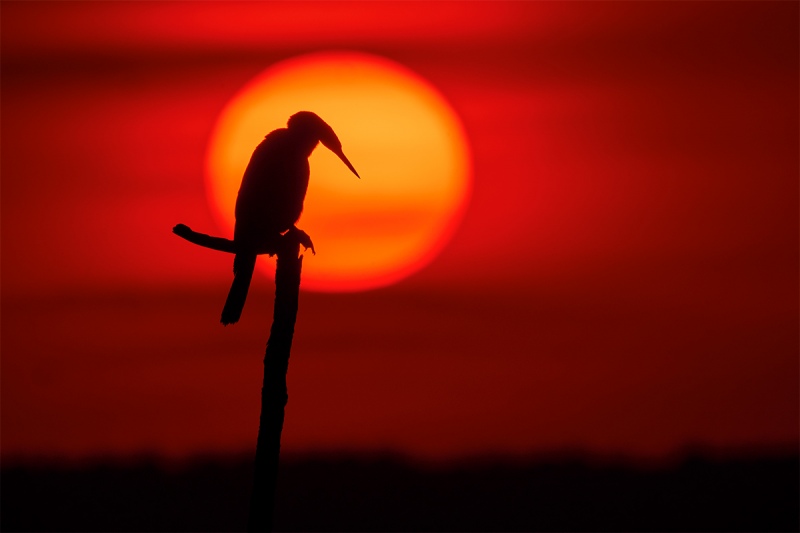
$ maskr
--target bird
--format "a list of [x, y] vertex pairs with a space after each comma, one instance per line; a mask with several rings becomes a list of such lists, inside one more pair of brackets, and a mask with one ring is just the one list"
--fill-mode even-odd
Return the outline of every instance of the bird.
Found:
[[308, 159], [319, 142], [337, 155], [348, 168], [360, 179], [358, 173], [343, 152], [341, 143], [333, 129], [315, 113], [308, 111], [301, 111], [292, 115], [288, 120], [286, 128], [277, 129], [267, 134], [254, 151], [244, 173], [235, 205], [234, 241], [236, 250], [233, 266], [234, 278], [221, 315], [221, 324], [226, 325], [236, 323], [240, 318], [245, 303], [256, 261], [257, 251], [276, 250], [281, 237], [291, 230], [306, 235], [295, 226], [301, 215], [309, 181], [310, 170]]

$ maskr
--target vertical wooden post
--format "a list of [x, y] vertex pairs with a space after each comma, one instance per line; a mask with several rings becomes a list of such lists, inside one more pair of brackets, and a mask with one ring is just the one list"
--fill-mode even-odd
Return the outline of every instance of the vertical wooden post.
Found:
[[248, 532], [268, 532], [272, 530], [275, 489], [278, 470], [281, 436], [284, 419], [284, 411], [288, 398], [286, 377], [297, 312], [302, 258], [299, 254], [299, 242], [288, 243], [286, 248], [277, 254], [277, 263], [275, 281], [276, 286], [273, 321], [264, 359], [264, 375], [263, 379], [261, 409], [255, 461], [255, 471], [248, 523]]

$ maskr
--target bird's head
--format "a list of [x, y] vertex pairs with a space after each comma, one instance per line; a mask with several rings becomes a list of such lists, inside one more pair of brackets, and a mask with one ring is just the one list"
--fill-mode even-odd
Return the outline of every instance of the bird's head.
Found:
[[343, 152], [341, 143], [332, 128], [317, 115], [308, 111], [300, 111], [290, 117], [287, 124], [289, 131], [297, 135], [311, 144], [311, 150], [319, 142], [338, 156], [355, 175], [360, 178], [356, 170], [346, 157]]

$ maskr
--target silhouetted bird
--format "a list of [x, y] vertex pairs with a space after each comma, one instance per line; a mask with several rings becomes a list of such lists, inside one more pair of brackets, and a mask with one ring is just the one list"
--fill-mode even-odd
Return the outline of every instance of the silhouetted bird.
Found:
[[319, 142], [336, 154], [358, 178], [358, 173], [343, 153], [341, 143], [331, 127], [315, 114], [307, 111], [302, 111], [290, 116], [286, 128], [271, 131], [256, 148], [245, 171], [236, 202], [234, 240], [238, 251], [233, 264], [234, 279], [222, 312], [221, 322], [225, 325], [237, 322], [241, 315], [255, 266], [257, 249], [277, 249], [280, 237], [288, 231], [299, 231], [295, 225], [301, 214], [309, 180], [309, 169], [308, 158]]

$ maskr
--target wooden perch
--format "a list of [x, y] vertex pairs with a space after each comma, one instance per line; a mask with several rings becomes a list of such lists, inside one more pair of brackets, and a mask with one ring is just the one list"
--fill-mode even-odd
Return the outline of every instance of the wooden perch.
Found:
[[[263, 247], [255, 250], [257, 254], [277, 255], [275, 283], [276, 287], [273, 320], [264, 358], [264, 374], [262, 388], [261, 411], [256, 449], [254, 477], [247, 528], [249, 532], [272, 532], [275, 493], [280, 453], [280, 442], [288, 396], [286, 378], [297, 313], [302, 259], [300, 244], [314, 252], [313, 242], [304, 231], [293, 227], [288, 231], [264, 243]], [[182, 223], [173, 227], [173, 233], [194, 244], [218, 251], [235, 254], [240, 252], [252, 254], [253, 249], [240, 250], [234, 241], [195, 232]]]
[[299, 255], [299, 242], [296, 240], [278, 254], [275, 282], [276, 287], [272, 325], [264, 359], [264, 372], [262, 390], [261, 410], [255, 460], [255, 471], [248, 523], [248, 532], [272, 532], [275, 493], [280, 451], [280, 441], [288, 397], [286, 379], [297, 313], [302, 259]]
[[[221, 237], [216, 237], [194, 231], [184, 224], [177, 224], [172, 230], [174, 234], [194, 244], [211, 249], [228, 253], [236, 254], [240, 251], [234, 241]], [[316, 253], [312, 242], [308, 234], [301, 230], [294, 227], [282, 235], [278, 241], [266, 242], [260, 247], [256, 248], [255, 252], [258, 256], [262, 254], [275, 255], [285, 248], [291, 248], [294, 243], [302, 244], [305, 249], [310, 249], [314, 255]]]

